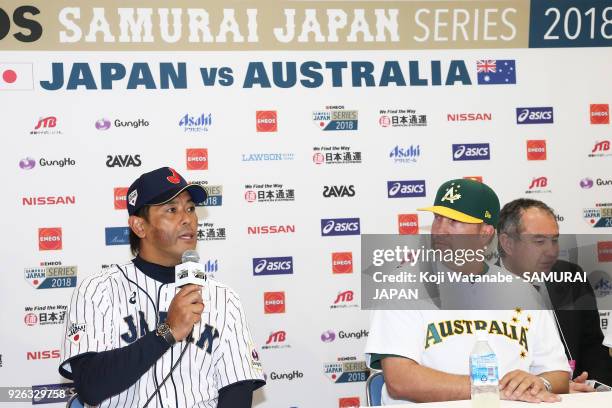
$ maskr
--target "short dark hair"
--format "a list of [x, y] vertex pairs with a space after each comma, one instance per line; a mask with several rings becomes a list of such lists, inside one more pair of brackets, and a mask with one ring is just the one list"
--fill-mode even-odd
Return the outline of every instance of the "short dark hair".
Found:
[[[134, 232], [130, 227], [129, 237], [129, 241], [131, 253], [135, 256], [139, 253], [140, 247], [140, 243], [141, 239]], [[149, 206], [145, 205], [138, 210], [134, 215], [142, 218], [148, 221], [149, 213]]]
[[524, 211], [530, 208], [537, 208], [546, 212], [556, 220], [556, 216], [553, 209], [543, 202], [538, 200], [522, 198], [516, 199], [504, 205], [500, 212], [497, 226], [498, 236], [498, 250], [499, 254], [502, 258], [506, 255], [499, 240], [499, 236], [503, 233], [511, 235], [520, 233], [521, 227], [521, 218]]

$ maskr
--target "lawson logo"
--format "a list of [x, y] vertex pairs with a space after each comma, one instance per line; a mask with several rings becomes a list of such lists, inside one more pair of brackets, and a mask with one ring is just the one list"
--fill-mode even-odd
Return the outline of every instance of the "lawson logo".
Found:
[[105, 227], [105, 238], [107, 246], [116, 245], [129, 245], [129, 231], [130, 231], [129, 227]]
[[388, 181], [387, 184], [388, 194], [388, 198], [396, 198], [419, 197], [425, 197], [426, 193], [425, 180], [410, 180], [406, 181]]
[[453, 144], [452, 147], [453, 161], [475, 160], [490, 160], [490, 148], [489, 143], [478, 143], [476, 144]]
[[353, 235], [360, 235], [360, 218], [339, 218], [337, 219], [321, 219], [321, 235], [325, 237], [326, 236]]
[[553, 115], [553, 107], [520, 107], [516, 109], [516, 120], [518, 125], [525, 124], [534, 124], [553, 123], [554, 120]]
[[293, 274], [293, 257], [268, 257], [266, 258], [253, 258], [253, 276], [268, 275]]

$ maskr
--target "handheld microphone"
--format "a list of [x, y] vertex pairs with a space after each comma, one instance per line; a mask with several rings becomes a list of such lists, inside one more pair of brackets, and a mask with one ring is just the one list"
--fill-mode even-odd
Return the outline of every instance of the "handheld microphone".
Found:
[[196, 250], [186, 250], [182, 256], [182, 263], [175, 266], [175, 282], [178, 287], [181, 287], [188, 284], [195, 284], [200, 286], [204, 286], [207, 278], [204, 270], [204, 266], [199, 263], [200, 257]]

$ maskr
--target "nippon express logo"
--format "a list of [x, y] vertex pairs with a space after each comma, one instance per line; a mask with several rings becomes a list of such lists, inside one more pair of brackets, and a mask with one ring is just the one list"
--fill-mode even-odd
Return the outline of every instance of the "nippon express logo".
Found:
[[313, 148], [313, 161], [316, 165], [327, 164], [360, 164], [362, 161], [362, 153], [358, 151], [351, 151], [351, 147], [345, 146], [322, 146]]
[[226, 227], [221, 227], [215, 226], [215, 224], [210, 222], [199, 222], [197, 232], [197, 241], [215, 241], [226, 240]]
[[477, 144], [453, 144], [452, 149], [453, 161], [477, 160], [490, 160], [490, 147], [489, 143], [479, 143]]
[[275, 161], [292, 161], [296, 158], [294, 153], [249, 153], [245, 154], [242, 154], [242, 162], [252, 162]]
[[244, 199], [249, 203], [255, 203], [286, 202], [295, 201], [295, 190], [291, 188], [284, 188], [282, 184], [247, 184], [245, 187]]
[[358, 129], [358, 110], [345, 110], [344, 106], [327, 106], [325, 110], [313, 112], [312, 119], [315, 124], [321, 129], [325, 131], [353, 131]]
[[553, 107], [517, 107], [516, 110], [516, 123], [520, 125], [525, 124], [539, 124], [552, 123], [554, 122], [553, 111]]
[[130, 230], [129, 227], [105, 227], [105, 241], [107, 246], [120, 245], [129, 245], [129, 234]]
[[59, 325], [64, 323], [67, 310], [67, 305], [45, 305], [43, 306], [25, 306], [24, 324], [28, 326], [45, 325]]
[[408, 181], [387, 181], [388, 198], [397, 198], [420, 197], [426, 197], [426, 191], [425, 180], [410, 180]]
[[55, 265], [47, 265], [47, 263], [43, 263], [43, 265], [36, 267], [24, 268], [24, 279], [35, 289], [51, 289], [75, 287], [77, 282], [77, 274], [78, 270], [77, 266], [62, 266], [60, 262], [47, 262]]
[[178, 125], [186, 132], [208, 132], [212, 124], [212, 113], [202, 113], [198, 115], [192, 115], [187, 113], [180, 118]]
[[386, 110], [380, 110], [380, 114], [378, 122], [380, 127], [386, 128], [389, 127], [422, 127], [427, 126], [427, 115], [418, 113], [414, 110], [410, 109], [388, 109]]
[[321, 219], [321, 235], [325, 237], [328, 236], [357, 235], [360, 235], [360, 218], [339, 218], [337, 219]]
[[266, 258], [253, 258], [252, 262], [253, 266], [253, 276], [268, 275], [293, 274], [293, 257], [268, 257]]

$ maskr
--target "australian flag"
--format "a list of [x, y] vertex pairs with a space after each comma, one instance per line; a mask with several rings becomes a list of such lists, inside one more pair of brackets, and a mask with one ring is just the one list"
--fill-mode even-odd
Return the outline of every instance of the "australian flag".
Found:
[[478, 60], [476, 64], [477, 66], [477, 76], [478, 84], [484, 85], [491, 84], [516, 84], [516, 77], [515, 60]]

